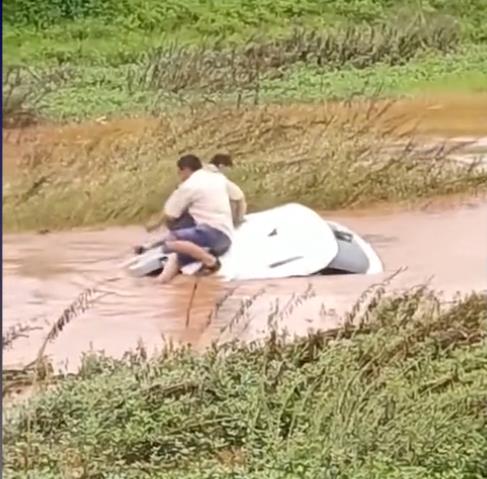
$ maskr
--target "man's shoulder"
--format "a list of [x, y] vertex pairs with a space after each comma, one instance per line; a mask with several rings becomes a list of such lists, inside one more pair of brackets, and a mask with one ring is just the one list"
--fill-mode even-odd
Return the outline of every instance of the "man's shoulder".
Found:
[[192, 173], [190, 177], [184, 182], [186, 183], [192, 183], [201, 181], [214, 176], [213, 173], [212, 173], [204, 168], [202, 168]]
[[202, 168], [192, 174], [190, 178], [187, 181], [189, 187], [199, 187], [212, 186], [220, 184], [225, 184], [225, 179], [224, 175], [218, 174], [214, 172]]
[[209, 172], [217, 173], [221, 173], [221, 172], [218, 167], [213, 164], [209, 163], [204, 165], [204, 170], [208, 171]]

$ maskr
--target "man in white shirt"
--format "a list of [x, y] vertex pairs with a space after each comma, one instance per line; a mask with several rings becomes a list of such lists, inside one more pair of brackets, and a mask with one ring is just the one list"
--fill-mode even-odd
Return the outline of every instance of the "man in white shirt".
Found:
[[219, 256], [223, 255], [230, 248], [234, 229], [231, 206], [232, 192], [226, 177], [203, 168], [200, 159], [193, 155], [185, 155], [178, 160], [177, 166], [182, 182], [169, 198], [165, 204], [163, 213], [165, 222], [169, 227], [186, 213], [194, 220], [194, 225], [182, 228], [172, 229], [164, 242], [165, 252], [171, 253], [163, 271], [158, 279], [162, 282], [168, 282], [177, 274], [180, 268], [196, 261], [200, 261], [203, 265], [201, 273], [209, 274], [217, 271], [220, 266]]
[[[236, 227], [243, 223], [247, 208], [245, 196], [241, 188], [232, 181], [228, 180], [228, 184], [230, 200], [234, 225]], [[211, 171], [224, 174], [224, 169], [233, 167], [233, 162], [230, 155], [222, 153], [219, 153], [214, 155], [212, 159], [206, 168]]]
[[[247, 206], [245, 196], [241, 188], [236, 184], [227, 178], [228, 195], [229, 195], [234, 226], [237, 227], [243, 223], [245, 215], [247, 211]], [[207, 170], [216, 173], [225, 174], [225, 169], [233, 167], [233, 163], [231, 155], [219, 153], [214, 155], [210, 163], [203, 167]], [[193, 219], [189, 214], [188, 210], [176, 220], [172, 221], [167, 225], [171, 231], [188, 227], [196, 225]], [[153, 223], [146, 226], [147, 231], [153, 231], [166, 222], [164, 216]], [[135, 249], [136, 254], [140, 254], [148, 248], [141, 246], [136, 246]], [[156, 245], [163, 244], [163, 241], [159, 241], [150, 246], [153, 247]]]

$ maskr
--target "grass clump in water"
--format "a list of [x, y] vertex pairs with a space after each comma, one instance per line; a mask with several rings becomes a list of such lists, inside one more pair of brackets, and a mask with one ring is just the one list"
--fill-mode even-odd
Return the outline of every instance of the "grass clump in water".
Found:
[[60, 381], [56, 387], [8, 410], [4, 422], [4, 477], [19, 478], [29, 474], [38, 477], [209, 478], [269, 478], [362, 477], [426, 478], [483, 477], [486, 472], [487, 436], [487, 384], [484, 373], [486, 358], [487, 296], [475, 293], [442, 307], [433, 293], [420, 288], [401, 295], [378, 298], [370, 303], [364, 314], [337, 330], [285, 342], [275, 331], [264, 343], [249, 345], [228, 344], [199, 356], [186, 349], [170, 351], [155, 359], [147, 359], [142, 351], [119, 361], [97, 356], [87, 356], [78, 375]]
[[408, 201], [440, 194], [485, 191], [487, 180], [486, 172], [479, 165], [467, 166], [449, 160], [450, 150], [441, 144], [425, 148], [409, 138], [411, 127], [391, 112], [392, 103], [374, 99], [366, 102], [347, 101], [314, 105], [220, 106], [201, 104], [148, 120], [134, 121], [123, 128], [112, 127], [83, 130], [85, 134], [71, 139], [64, 133], [39, 147], [26, 150], [13, 172], [4, 176], [8, 183], [3, 196], [4, 228], [10, 230], [58, 228], [106, 223], [130, 223], [146, 220], [160, 209], [165, 198], [176, 184], [175, 161], [182, 152], [193, 151], [205, 158], [217, 150], [231, 152], [239, 166], [233, 177], [243, 186], [253, 210], [295, 201], [320, 209], [333, 209], [385, 201]]

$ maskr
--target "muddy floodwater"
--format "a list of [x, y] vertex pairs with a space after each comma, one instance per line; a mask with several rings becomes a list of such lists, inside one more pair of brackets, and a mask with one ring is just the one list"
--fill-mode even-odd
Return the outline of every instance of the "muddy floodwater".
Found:
[[34, 359], [51, 325], [79, 294], [109, 278], [92, 297], [101, 295], [85, 313], [74, 318], [45, 350], [57, 367], [75, 370], [84, 351], [100, 351], [118, 357], [142, 341], [149, 353], [160, 349], [166, 341], [190, 343], [197, 349], [203, 349], [215, 340], [222, 341], [233, 339], [252, 340], [265, 335], [271, 314], [274, 323], [294, 334], [301, 334], [310, 329], [335, 327], [340, 321], [340, 316], [350, 308], [365, 289], [402, 267], [407, 268], [392, 280], [390, 289], [414, 286], [428, 281], [447, 298], [459, 291], [487, 290], [487, 200], [478, 198], [451, 205], [430, 204], [419, 211], [326, 214], [326, 217], [347, 225], [363, 236], [376, 248], [385, 265], [385, 273], [375, 276], [336, 276], [233, 283], [223, 283], [211, 278], [201, 278], [195, 287], [195, 278], [180, 277], [171, 285], [157, 285], [152, 278], [136, 279], [127, 277], [120, 269], [120, 263], [126, 260], [133, 244], [148, 240], [144, 230], [138, 227], [43, 234], [4, 235], [4, 256], [3, 323], [4, 331], [14, 325], [29, 325], [33, 330], [15, 342], [14, 347], [4, 352], [4, 367], [21, 367]]

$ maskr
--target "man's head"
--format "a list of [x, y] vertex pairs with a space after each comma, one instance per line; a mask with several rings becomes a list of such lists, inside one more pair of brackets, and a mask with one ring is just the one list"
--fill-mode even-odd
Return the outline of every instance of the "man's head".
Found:
[[187, 154], [180, 157], [177, 163], [178, 172], [181, 179], [183, 181], [190, 177], [194, 172], [202, 168], [202, 163], [200, 159], [196, 156], [192, 154]]
[[210, 164], [214, 165], [215, 166], [219, 169], [230, 168], [233, 166], [233, 161], [230, 155], [222, 153], [219, 153], [214, 155], [210, 162]]

